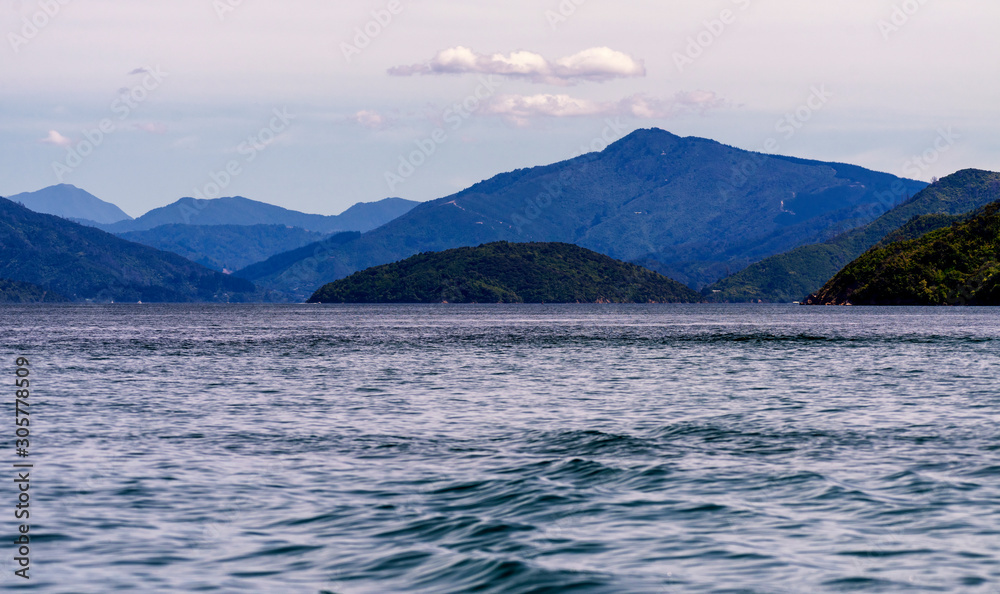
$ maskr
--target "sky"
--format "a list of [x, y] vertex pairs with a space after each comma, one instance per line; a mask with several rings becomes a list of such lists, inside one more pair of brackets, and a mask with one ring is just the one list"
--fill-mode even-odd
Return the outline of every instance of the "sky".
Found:
[[636, 129], [658, 127], [680, 135], [708, 138], [741, 148], [858, 165], [924, 181], [970, 167], [1000, 170], [1000, 35], [1000, 3], [990, 0], [511, 0], [496, 1], [381, 0], [0, 0], [0, 195], [11, 195], [60, 183], [74, 184], [136, 216], [186, 196], [207, 197], [238, 195], [306, 212], [336, 215], [353, 204], [395, 196], [421, 201], [443, 197], [504, 171], [556, 162], [603, 147]]

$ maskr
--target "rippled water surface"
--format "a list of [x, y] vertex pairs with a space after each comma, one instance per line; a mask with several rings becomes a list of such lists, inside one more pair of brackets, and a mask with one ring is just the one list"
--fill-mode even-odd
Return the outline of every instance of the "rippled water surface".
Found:
[[[12, 386], [14, 356], [28, 356], [33, 374], [32, 588], [48, 592], [292, 592], [381, 593], [536, 592], [971, 592], [1000, 593], [1000, 312], [994, 309], [812, 308], [785, 306], [177, 306], [3, 306], [0, 348]], [[13, 585], [9, 545], [3, 548], [3, 586]], [[12, 504], [5, 531], [13, 535]]]

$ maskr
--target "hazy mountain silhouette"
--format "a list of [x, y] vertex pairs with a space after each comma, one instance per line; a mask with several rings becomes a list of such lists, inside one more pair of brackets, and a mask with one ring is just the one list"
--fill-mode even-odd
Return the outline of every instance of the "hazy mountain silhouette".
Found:
[[42, 189], [35, 192], [27, 192], [8, 197], [12, 201], [17, 202], [36, 212], [55, 215], [63, 218], [85, 220], [90, 224], [111, 224], [121, 221], [132, 221], [131, 217], [114, 204], [102, 200], [84, 190], [68, 184], [61, 184]]
[[124, 221], [111, 225], [100, 225], [101, 229], [114, 233], [149, 230], [163, 225], [283, 225], [326, 234], [343, 231], [367, 231], [380, 226], [407, 212], [419, 203], [398, 198], [387, 198], [377, 202], [356, 204], [339, 215], [324, 215], [308, 214], [241, 197], [226, 197], [209, 200], [183, 198], [169, 205], [154, 209], [134, 220]]
[[422, 204], [389, 223], [348, 242], [320, 243], [297, 250], [304, 257], [290, 262], [287, 255], [277, 255], [274, 262], [237, 273], [271, 288], [307, 297], [319, 286], [371, 266], [397, 261], [417, 253], [494, 242], [553, 241], [576, 244], [620, 260], [634, 261], [697, 288], [761, 259], [806, 244], [821, 241], [874, 219], [888, 195], [893, 206], [927, 185], [855, 166], [752, 153], [700, 138], [682, 138], [659, 129], [638, 130], [604, 150], [559, 163], [501, 174], [453, 195]]
[[74, 300], [168, 302], [259, 300], [264, 296], [255, 293], [255, 287], [250, 282], [213, 271], [173, 254], [124, 240], [95, 228], [78, 224], [53, 215], [37, 213], [6, 199], [0, 199], [0, 278], [36, 285]]

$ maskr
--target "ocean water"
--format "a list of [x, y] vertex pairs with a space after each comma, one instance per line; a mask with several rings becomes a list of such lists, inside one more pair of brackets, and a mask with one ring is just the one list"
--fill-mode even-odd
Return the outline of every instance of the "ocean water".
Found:
[[[1000, 593], [1000, 310], [983, 308], [814, 308], [791, 306], [658, 305], [654, 306], [376, 306], [71, 305], [0, 307], [0, 349], [12, 387], [15, 357], [29, 357], [32, 385], [31, 581], [13, 577], [13, 545], [0, 546], [1, 586], [48, 592], [452, 593], [943, 592]], [[12, 473], [7, 470], [3, 530], [14, 539]], [[9, 409], [6, 458], [15, 462]]]

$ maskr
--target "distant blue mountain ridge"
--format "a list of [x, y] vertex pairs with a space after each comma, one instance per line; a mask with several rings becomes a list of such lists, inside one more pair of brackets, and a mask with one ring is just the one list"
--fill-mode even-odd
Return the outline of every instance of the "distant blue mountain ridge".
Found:
[[385, 224], [410, 210], [419, 203], [399, 198], [387, 198], [376, 202], [355, 204], [339, 215], [308, 214], [238, 196], [208, 200], [186, 197], [168, 205], [154, 209], [134, 220], [124, 220], [111, 224], [96, 225], [107, 232], [118, 233], [149, 230], [165, 225], [282, 225], [325, 234], [346, 231], [368, 231]]
[[131, 221], [132, 217], [113, 204], [102, 200], [86, 191], [69, 184], [60, 184], [32, 192], [27, 192], [7, 197], [11, 201], [18, 203], [35, 212], [54, 215], [71, 220], [85, 220], [92, 226], [107, 225], [125, 221]]
[[217, 271], [229, 272], [320, 240], [336, 232], [365, 232], [376, 228], [406, 213], [419, 203], [399, 198], [387, 198], [376, 202], [355, 204], [339, 215], [308, 214], [241, 197], [227, 197], [210, 200], [183, 198], [169, 205], [154, 209], [134, 220], [118, 207], [72, 185], [62, 184], [34, 192], [18, 194], [9, 198], [36, 212], [55, 215], [83, 225], [94, 227], [134, 242], [177, 254]]

